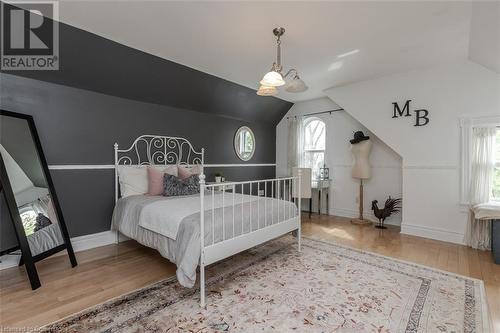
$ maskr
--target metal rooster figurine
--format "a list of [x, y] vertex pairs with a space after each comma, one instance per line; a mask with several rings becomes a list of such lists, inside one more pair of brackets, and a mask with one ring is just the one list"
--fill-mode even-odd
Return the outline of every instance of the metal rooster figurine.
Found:
[[401, 198], [393, 199], [389, 196], [385, 203], [384, 209], [379, 209], [377, 205], [379, 201], [375, 200], [372, 201], [372, 210], [374, 211], [374, 215], [379, 219], [379, 224], [374, 227], [381, 229], [385, 229], [388, 228], [383, 225], [387, 217], [394, 213], [394, 214], [400, 212], [401, 208], [400, 204], [401, 204], [402, 200]]

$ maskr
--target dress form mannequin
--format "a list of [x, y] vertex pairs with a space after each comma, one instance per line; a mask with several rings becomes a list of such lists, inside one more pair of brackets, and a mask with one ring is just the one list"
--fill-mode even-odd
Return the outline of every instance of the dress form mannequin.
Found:
[[372, 145], [371, 140], [366, 140], [352, 145], [351, 149], [354, 159], [354, 164], [352, 168], [352, 177], [359, 179], [367, 179], [371, 178], [371, 166], [369, 162], [369, 155], [371, 151]]
[[[351, 220], [352, 223], [359, 224], [371, 224], [371, 221], [365, 220], [363, 216], [363, 180], [371, 178], [371, 166], [369, 162], [369, 156], [371, 151], [372, 145], [372, 141], [361, 132], [357, 132], [355, 135], [355, 139], [351, 140], [352, 145], [351, 150], [354, 159], [354, 163], [352, 169], [352, 177], [360, 180], [359, 195], [359, 218]], [[356, 136], [358, 137], [356, 140]]]

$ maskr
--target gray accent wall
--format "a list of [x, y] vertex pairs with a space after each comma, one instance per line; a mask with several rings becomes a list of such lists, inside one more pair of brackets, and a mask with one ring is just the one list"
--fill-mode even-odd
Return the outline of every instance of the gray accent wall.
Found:
[[238, 128], [245, 125], [251, 127], [256, 136], [257, 149], [250, 163], [275, 163], [275, 125], [271, 123], [244, 121], [205, 113], [131, 100], [93, 92], [5, 74], [2, 79], [2, 97], [1, 104], [3, 109], [33, 115], [39, 132], [46, 157], [51, 165], [81, 164], [114, 164], [113, 145], [116, 141], [122, 148], [128, 148], [136, 137], [142, 134], [181, 136], [187, 137], [197, 149], [204, 147], [206, 151], [206, 164], [243, 163], [234, 153], [232, 139]]
[[[233, 147], [233, 137], [239, 126], [249, 126], [254, 131], [256, 138], [256, 151], [253, 158], [245, 163], [260, 164], [275, 163], [275, 127], [274, 123], [245, 121], [206, 113], [131, 100], [89, 91], [21, 77], [13, 75], [2, 74], [0, 108], [11, 111], [33, 115], [38, 130], [42, 146], [49, 165], [102, 165], [114, 163], [113, 143], [118, 142], [121, 148], [128, 148], [135, 138], [142, 134], [177, 136], [188, 138], [196, 149], [205, 148], [207, 164], [245, 164], [236, 157]], [[114, 171], [109, 169], [101, 170], [52, 170], [51, 173], [71, 237], [96, 233], [109, 230], [114, 202]], [[270, 178], [275, 176], [275, 166], [262, 166], [260, 167], [236, 167], [210, 168], [206, 170], [208, 180], [213, 179], [214, 172], [222, 172], [228, 180], [244, 180]]]

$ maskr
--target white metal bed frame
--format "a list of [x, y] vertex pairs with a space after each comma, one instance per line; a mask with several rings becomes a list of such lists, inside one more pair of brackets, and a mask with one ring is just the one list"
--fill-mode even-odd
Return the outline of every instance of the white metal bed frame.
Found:
[[[198, 165], [202, 166], [202, 172], [199, 176], [200, 192], [200, 212], [205, 212], [206, 200], [214, 200], [215, 193], [222, 187], [222, 203], [223, 208], [221, 222], [214, 219], [214, 206], [212, 203], [212, 215], [211, 224], [212, 240], [211, 244], [205, 245], [205, 214], [200, 213], [200, 303], [203, 308], [206, 304], [205, 291], [205, 267], [216, 262], [293, 231], [297, 232], [298, 248], [301, 252], [301, 236], [300, 197], [301, 191], [300, 170], [298, 177], [279, 178], [218, 184], [206, 184], [203, 167], [204, 163], [204, 148], [197, 152], [186, 138], [151, 135], [140, 135], [128, 149], [119, 150], [117, 142], [114, 144], [115, 162], [115, 201], [119, 200], [119, 186], [118, 165], [138, 166], [155, 165], [184, 165], [189, 166]], [[274, 222], [274, 201], [271, 201], [272, 221], [268, 221], [267, 216], [264, 212], [265, 219], [261, 221], [259, 212], [257, 216], [257, 222], [258, 230], [253, 230], [249, 225], [248, 232], [244, 232], [243, 215], [243, 198], [241, 209], [241, 235], [235, 235], [235, 206], [241, 202], [235, 202], [235, 194], [239, 186], [240, 194], [244, 194], [247, 187], [251, 196], [253, 185], [257, 192], [257, 210], [260, 212], [261, 197], [281, 199], [276, 203], [278, 221]], [[232, 207], [232, 226], [233, 234], [231, 238], [226, 238], [224, 215], [224, 211], [229, 206], [224, 206], [225, 195], [227, 195]], [[214, 237], [215, 223], [222, 223], [222, 241], [215, 242]], [[287, 201], [293, 202], [297, 210], [288, 208], [288, 219], [285, 205]], [[249, 223], [252, 224], [252, 208], [254, 204], [250, 204], [249, 214]], [[263, 200], [264, 209], [267, 209], [267, 200]], [[231, 189], [232, 193], [226, 194], [226, 189]], [[119, 240], [119, 231], [117, 231], [117, 243]], [[282, 202], [282, 208], [280, 212], [280, 201]], [[279, 221], [282, 213], [283, 220]]]

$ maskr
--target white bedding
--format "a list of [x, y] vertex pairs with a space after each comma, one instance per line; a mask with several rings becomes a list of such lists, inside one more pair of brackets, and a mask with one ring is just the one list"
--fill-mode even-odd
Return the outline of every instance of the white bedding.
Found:
[[[134, 195], [118, 200], [113, 213], [112, 228], [148, 247], [158, 250], [161, 255], [177, 265], [177, 277], [180, 284], [186, 287], [194, 286], [200, 254], [200, 199], [198, 195], [179, 197], [172, 197]], [[222, 193], [214, 196], [215, 207], [213, 219], [211, 201], [205, 212], [205, 246], [216, 242], [258, 229], [266, 220], [268, 225], [289, 219], [297, 213], [295, 205], [291, 202], [275, 199], [243, 195], [243, 204], [241, 203], [242, 195], [235, 194], [235, 208], [233, 213], [232, 194], [225, 193], [225, 203], [222, 209]], [[205, 205], [211, 200], [211, 196], [206, 196]], [[165, 234], [175, 235], [175, 239], [165, 236]], [[143, 224], [149, 228], [140, 226], [141, 214]], [[178, 226], [165, 226], [172, 222]], [[222, 225], [222, 216], [224, 216], [224, 229]], [[258, 225], [259, 219], [262, 224]], [[233, 215], [235, 221], [233, 225]], [[212, 232], [212, 222], [214, 227]], [[279, 203], [279, 212], [277, 208]]]
[[[180, 224], [185, 219], [200, 211], [200, 202], [199, 195], [191, 196], [176, 197], [175, 200], [158, 200], [145, 205], [142, 209], [139, 218], [139, 226], [162, 235], [171, 239], [176, 240]], [[206, 197], [211, 199], [205, 201], [205, 209], [208, 211], [213, 208], [217, 209], [232, 204], [233, 194], [226, 194], [223, 199], [223, 194], [216, 194], [213, 201], [210, 195]], [[240, 204], [258, 200], [259, 197], [247, 195], [243, 195], [235, 193], [234, 198], [235, 202]], [[192, 200], [194, 196], [197, 200]]]

